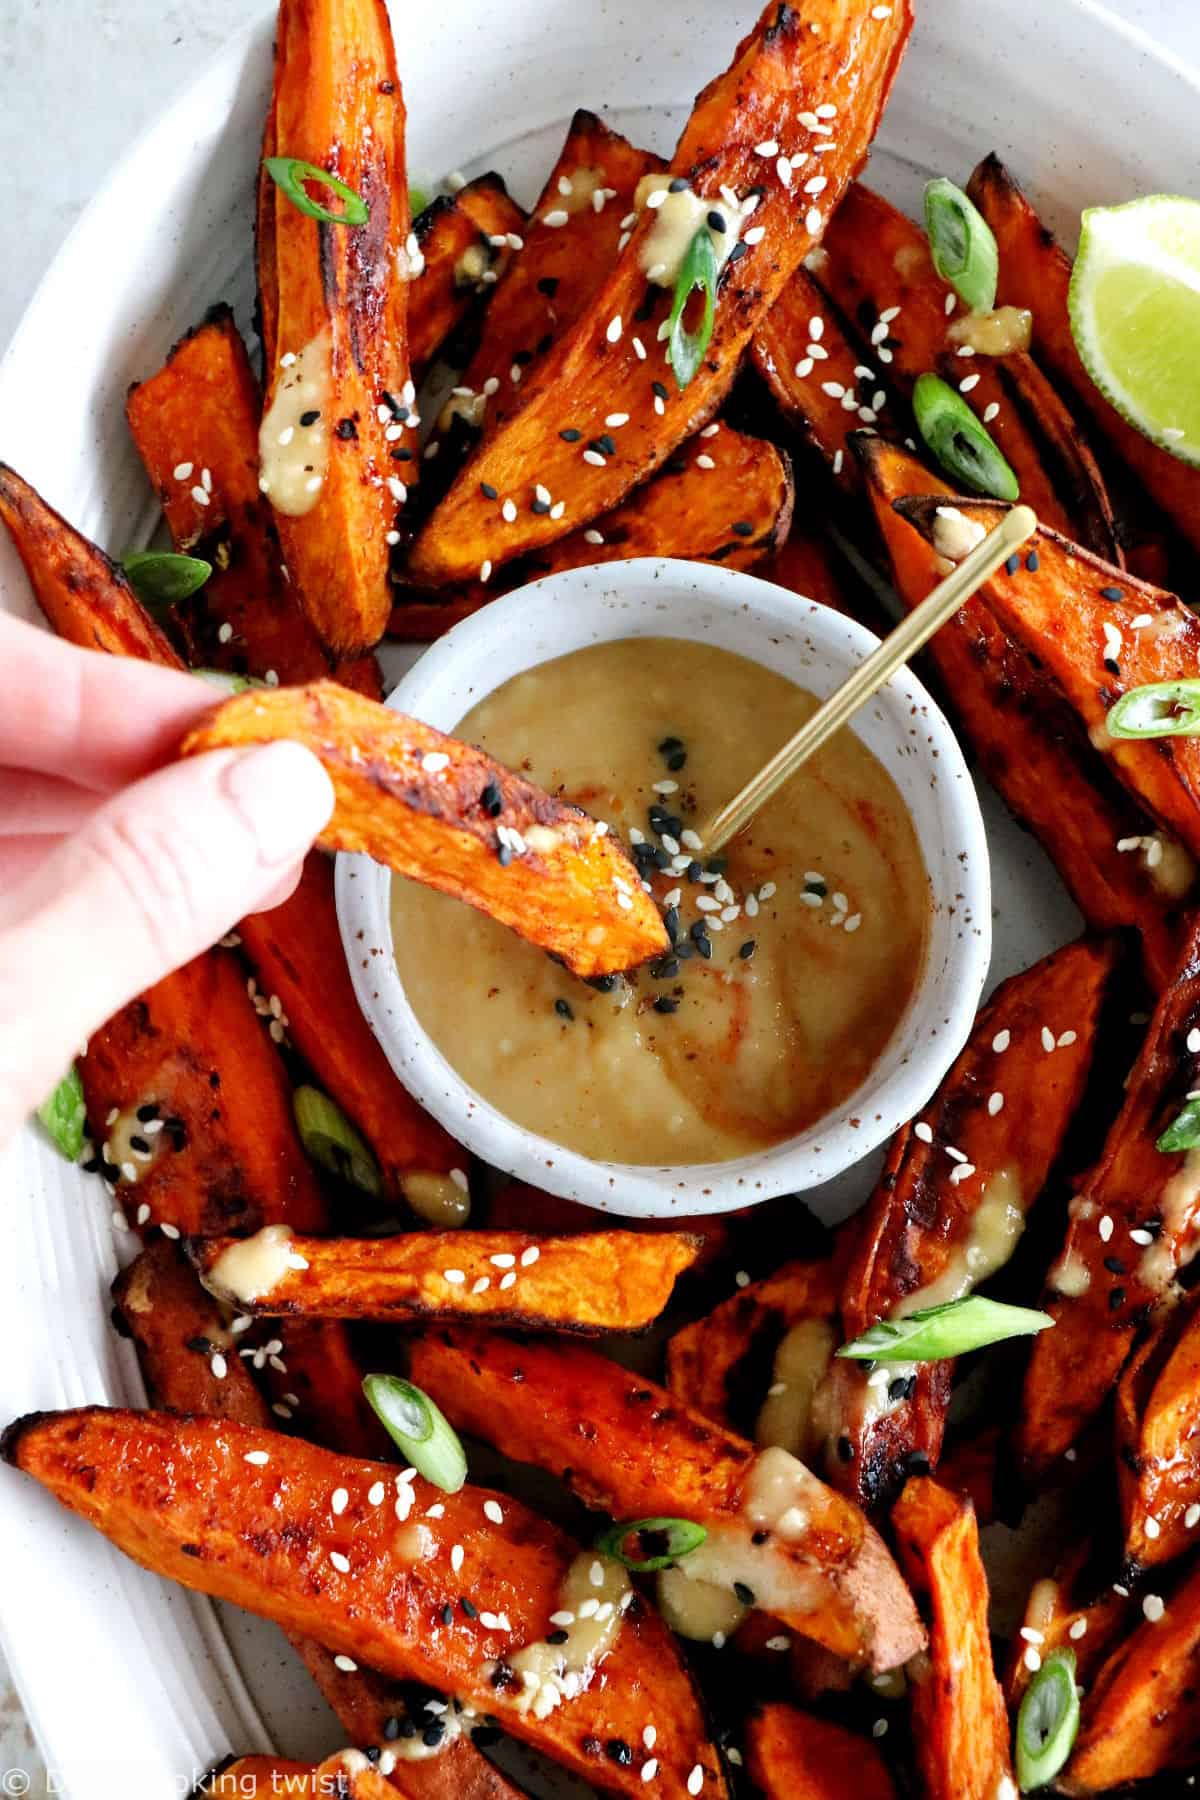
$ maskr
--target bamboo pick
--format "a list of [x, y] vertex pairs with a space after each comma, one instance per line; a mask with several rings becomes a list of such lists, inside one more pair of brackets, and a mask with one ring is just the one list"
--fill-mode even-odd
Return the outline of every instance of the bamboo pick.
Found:
[[720, 810], [700, 833], [705, 854], [715, 854], [733, 837], [740, 833], [763, 804], [870, 699], [1037, 529], [1037, 517], [1029, 506], [1016, 506], [880, 644], [835, 692], [828, 697], [800, 730]]

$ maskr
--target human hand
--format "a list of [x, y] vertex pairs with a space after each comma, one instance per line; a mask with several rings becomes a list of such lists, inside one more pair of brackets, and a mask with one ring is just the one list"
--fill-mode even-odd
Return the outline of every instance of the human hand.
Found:
[[216, 942], [244, 915], [281, 903], [297, 883], [304, 854], [333, 811], [333, 789], [319, 761], [304, 747], [284, 742], [240, 751], [217, 751], [181, 762], [171, 760], [185, 731], [218, 699], [212, 686], [181, 672], [78, 649], [9, 617], [0, 620], [0, 1147], [54, 1087], [87, 1037], [130, 999]]

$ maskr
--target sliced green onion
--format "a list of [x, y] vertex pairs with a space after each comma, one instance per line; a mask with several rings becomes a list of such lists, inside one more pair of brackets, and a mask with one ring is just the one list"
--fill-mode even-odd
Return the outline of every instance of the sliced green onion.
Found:
[[378, 1163], [368, 1145], [336, 1103], [316, 1087], [301, 1085], [293, 1093], [293, 1108], [296, 1124], [306, 1151], [316, 1162], [342, 1179], [373, 1196], [380, 1195], [382, 1184]]
[[[705, 1527], [686, 1519], [671, 1517], [649, 1517], [614, 1525], [597, 1537], [595, 1546], [600, 1552], [619, 1561], [634, 1573], [650, 1573], [674, 1566], [680, 1559], [700, 1547], [708, 1535]], [[639, 1539], [639, 1554], [629, 1554], [629, 1539]]]
[[836, 1352], [839, 1357], [866, 1361], [893, 1362], [918, 1362], [950, 1358], [1017, 1336], [1036, 1333], [1055, 1323], [1046, 1312], [1014, 1306], [977, 1296], [968, 1297], [917, 1311], [899, 1319], [882, 1321]]
[[60, 1153], [71, 1162], [77, 1162], [82, 1153], [86, 1112], [81, 1080], [77, 1068], [73, 1065], [37, 1111], [37, 1115]]
[[1019, 498], [1019, 485], [1015, 474], [988, 432], [960, 395], [937, 375], [927, 372], [918, 378], [913, 392], [913, 409], [919, 432], [931, 453], [949, 475], [973, 490], [1011, 503]]
[[467, 1477], [467, 1460], [460, 1440], [436, 1404], [418, 1387], [398, 1376], [370, 1373], [363, 1381], [364, 1394], [398, 1448], [423, 1477], [447, 1493], [459, 1492]]
[[1108, 712], [1106, 723], [1108, 731], [1115, 737], [1129, 739], [1200, 735], [1200, 679], [1183, 679], [1140, 686], [1124, 694]]
[[[669, 321], [668, 356], [679, 390], [685, 389], [694, 377], [709, 346], [714, 326], [718, 269], [716, 253], [709, 228], [706, 223], [694, 235], [683, 258], [674, 291], [674, 299]], [[683, 327], [683, 315], [691, 295], [698, 287], [704, 291], [704, 312], [699, 331], [689, 334]]]
[[200, 668], [190, 671], [196, 676], [219, 688], [228, 695], [236, 695], [251, 689], [266, 688], [269, 684], [258, 678], [215, 669]]
[[[263, 167], [295, 207], [305, 215], [324, 223], [352, 226], [361, 226], [367, 223], [371, 211], [362, 197], [336, 176], [298, 158], [276, 156], [264, 159]], [[339, 213], [332, 212], [311, 197], [306, 188], [309, 183], [326, 188], [343, 202], [343, 210]]]
[[415, 219], [428, 208], [431, 202], [429, 194], [421, 188], [416, 186], [411, 186], [409, 190], [409, 202], [410, 218]]
[[157, 613], [187, 598], [201, 588], [212, 575], [212, 564], [201, 558], [165, 552], [146, 551], [128, 553], [121, 561], [121, 566], [138, 596], [149, 609]]
[[1200, 1147], [1200, 1099], [1188, 1100], [1174, 1121], [1157, 1139], [1156, 1148], [1165, 1153], [1188, 1151]]
[[1067, 1761], [1077, 1736], [1080, 1717], [1080, 1703], [1075, 1681], [1076, 1657], [1072, 1649], [1059, 1649], [1048, 1655], [1026, 1690], [1018, 1714], [1015, 1748], [1016, 1777], [1023, 1793], [1050, 1784]]
[[989, 312], [995, 307], [999, 258], [996, 240], [989, 225], [964, 191], [944, 177], [929, 181], [924, 192], [925, 227], [937, 275], [952, 286], [960, 298], [974, 312]]

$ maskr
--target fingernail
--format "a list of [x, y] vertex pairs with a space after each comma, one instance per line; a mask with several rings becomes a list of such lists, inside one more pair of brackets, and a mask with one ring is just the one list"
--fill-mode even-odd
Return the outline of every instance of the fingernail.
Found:
[[299, 744], [282, 741], [240, 752], [228, 765], [221, 780], [225, 791], [258, 843], [261, 864], [268, 867], [284, 865], [304, 852], [329, 820], [334, 804], [333, 788], [326, 771], [316, 756]]

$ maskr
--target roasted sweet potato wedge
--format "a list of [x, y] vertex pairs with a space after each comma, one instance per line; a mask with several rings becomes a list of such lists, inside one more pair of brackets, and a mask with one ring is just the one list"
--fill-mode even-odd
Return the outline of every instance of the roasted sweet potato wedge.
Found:
[[1193, 1294], [1179, 1305], [1166, 1304], [1160, 1318], [1130, 1359], [1118, 1384], [1115, 1407], [1118, 1479], [1127, 1557], [1134, 1567], [1155, 1567], [1194, 1548], [1200, 1523], [1200, 1295]]
[[262, 170], [258, 253], [267, 373], [260, 482], [271, 503], [290, 580], [317, 635], [330, 651], [343, 656], [367, 649], [384, 633], [389, 606], [387, 537], [407, 490], [391, 458], [390, 412], [412, 406], [407, 346], [407, 285], [396, 272], [410, 232], [404, 154], [404, 110], [385, 0], [281, 0], [268, 137], [274, 153], [333, 170], [370, 208], [368, 223], [354, 227], [320, 222], [302, 213]]
[[[885, 374], [907, 400], [919, 375], [933, 370], [947, 376], [981, 418], [1017, 476], [1022, 497], [1045, 523], [1111, 557], [1115, 549], [1111, 507], [1099, 469], [1051, 387], [1028, 370], [1020, 389], [1021, 405], [1005, 381], [1004, 370], [1028, 362], [1018, 350], [1006, 358], [973, 354], [970, 345], [955, 344], [955, 295], [934, 270], [925, 233], [874, 191], [856, 183], [849, 189], [824, 238], [817, 281], [847, 318], [873, 343], [867, 357], [883, 362]], [[1050, 414], [1048, 430], [1040, 430], [1041, 408]]]
[[227, 701], [185, 739], [183, 754], [291, 737], [308, 745], [324, 762], [336, 790], [335, 813], [321, 840], [327, 848], [366, 852], [401, 873], [465, 900], [559, 957], [576, 973], [587, 977], [625, 969], [667, 949], [668, 938], [660, 917], [623, 849], [578, 809], [558, 800], [468, 745], [325, 681], [301, 689], [249, 692]]
[[842, 1726], [779, 1702], [765, 1706], [748, 1721], [746, 1736], [746, 1766], [751, 1779], [767, 1800], [881, 1800], [893, 1800], [896, 1791], [883, 1759], [872, 1742]]
[[[1099, 930], [1134, 926], [1141, 934], [1148, 975], [1157, 992], [1177, 962], [1179, 927], [1172, 915], [1190, 889], [1186, 869], [1164, 864], [1148, 867], [1146, 856], [1117, 846], [1146, 843], [1153, 833], [1152, 821], [1105, 765], [1078, 716], [1044, 671], [1006, 631], [981, 599], [975, 598], [933, 638], [926, 651], [949, 701], [987, 776], [1015, 815], [1042, 843], [1083, 915]], [[900, 599], [908, 610], [914, 609], [940, 580], [940, 562], [931, 544], [894, 509], [894, 503], [924, 491], [951, 501], [952, 493], [903, 448], [860, 436], [853, 440]]]
[[970, 1502], [924, 1477], [908, 1482], [892, 1514], [900, 1563], [909, 1581], [927, 1605], [930, 1633], [928, 1662], [909, 1668], [914, 1751], [927, 1800], [995, 1800], [999, 1793], [1015, 1793], [1009, 1757], [1009, 1730], [1003, 1697], [993, 1669], [988, 1626], [988, 1583], [980, 1556], [976, 1522]]
[[287, 1268], [276, 1286], [252, 1296], [238, 1287], [236, 1239], [206, 1239], [189, 1246], [195, 1267], [211, 1290], [253, 1314], [370, 1320], [404, 1323], [460, 1319], [573, 1333], [641, 1330], [653, 1322], [667, 1305], [676, 1278], [696, 1260], [699, 1243], [682, 1233], [649, 1235], [616, 1230], [559, 1238], [539, 1238], [529, 1233], [458, 1230], [421, 1232], [380, 1239], [293, 1238], [289, 1245], [306, 1266]]
[[[655, 215], [645, 211], [608, 276], [569, 334], [542, 360], [513, 419], [483, 443], [421, 533], [409, 562], [412, 579], [437, 585], [474, 577], [486, 560], [497, 566], [590, 522], [613, 506], [712, 416], [732, 381], [743, 351], [788, 277], [809, 251], [867, 150], [912, 24], [908, 0], [898, 0], [885, 16], [862, 1], [815, 0], [803, 15], [772, 0], [739, 46], [731, 66], [704, 89], [672, 159], [670, 170], [716, 201], [725, 187], [739, 196], [755, 186], [763, 191], [744, 256], [728, 263], [718, 291], [714, 331], [702, 366], [684, 392], [679, 390], [658, 341], [658, 327], [671, 308], [670, 290], [648, 289], [642, 261]], [[834, 146], [821, 157], [821, 201], [806, 205], [789, 166], [757, 155], [753, 146], [775, 138], [791, 152], [808, 152], [816, 137], [800, 117], [826, 104], [840, 108]], [[530, 510], [539, 483], [552, 495], [549, 513]], [[506, 521], [501, 510], [508, 498], [518, 506], [516, 520]]]
[[130, 390], [125, 409], [134, 441], [161, 503], [176, 550], [204, 558], [213, 564], [213, 575], [195, 595], [171, 608], [170, 626], [181, 636], [188, 665], [293, 683], [328, 675], [375, 698], [381, 698], [380, 672], [372, 655], [333, 667], [284, 576], [269, 506], [259, 489], [260, 389], [229, 307], [215, 306], [201, 323], [176, 344], [162, 368]]
[[1076, 1681], [1088, 1688], [1115, 1642], [1126, 1634], [1137, 1605], [1126, 1590], [1118, 1594], [1110, 1582], [1081, 1591], [1081, 1578], [1094, 1560], [1094, 1545], [1089, 1538], [1072, 1550], [1054, 1576], [1040, 1579], [1031, 1588], [1020, 1630], [1012, 1642], [1003, 1686], [1010, 1707], [1016, 1708], [1038, 1667], [1055, 1649], [1068, 1648], [1076, 1655]]
[[[1200, 657], [1200, 618], [1173, 595], [1139, 581], [1043, 528], [1030, 549], [985, 584], [981, 595], [1003, 625], [1040, 663], [1074, 709], [1113, 771], [1160, 824], [1194, 856], [1200, 856], [1200, 742], [1188, 736], [1141, 741], [1113, 739], [1104, 729], [1107, 712], [1123, 693], [1142, 684], [1193, 676]], [[900, 500], [897, 509], [930, 539], [936, 531], [938, 501]], [[997, 502], [962, 501], [960, 511], [989, 530], [1005, 509]], [[1161, 847], [1153, 865], [1176, 891], [1195, 874], [1187, 864], [1178, 870]]]
[[508, 194], [502, 176], [493, 172], [475, 178], [456, 193], [440, 195], [412, 222], [421, 260], [420, 273], [410, 279], [408, 295], [408, 331], [410, 362], [416, 379], [463, 323], [480, 297], [488, 295], [504, 273], [514, 252], [522, 248], [526, 214]]
[[1049, 1272], [1046, 1305], [1057, 1324], [1034, 1339], [1017, 1429], [1017, 1450], [1028, 1474], [1039, 1475], [1066, 1450], [1103, 1403], [1128, 1356], [1137, 1329], [1195, 1247], [1200, 1219], [1194, 1158], [1188, 1153], [1163, 1153], [1155, 1142], [1180, 1111], [1186, 1094], [1200, 1084], [1200, 1059], [1191, 1044], [1200, 1045], [1200, 919], [1193, 919], [1181, 964], [1158, 1004], [1127, 1086], [1125, 1101], [1095, 1165], [1072, 1200], [1064, 1250]]
[[1173, 1769], [1194, 1768], [1200, 1734], [1200, 1569], [1195, 1568], [1169, 1596], [1160, 1612], [1162, 1596], [1147, 1596], [1143, 1605], [1160, 1602], [1114, 1650], [1101, 1667], [1084, 1699], [1075, 1749], [1058, 1785], [1068, 1794], [1083, 1795], [1105, 1791]]
[[707, 1542], [687, 1557], [687, 1572], [728, 1587], [741, 1581], [755, 1593], [758, 1604], [801, 1633], [878, 1671], [897, 1665], [921, 1646], [921, 1633], [911, 1601], [881, 1540], [859, 1511], [782, 1450], [762, 1451], [674, 1402], [669, 1394], [590, 1350], [573, 1345], [511, 1340], [468, 1330], [426, 1333], [412, 1348], [413, 1376], [459, 1427], [500, 1446], [507, 1455], [559, 1474], [586, 1503], [621, 1519], [672, 1516], [692, 1519], [708, 1527]]
[[[471, 1703], [609, 1794], [644, 1794], [642, 1727], [652, 1710], [657, 1729], [655, 1792], [681, 1800], [696, 1766], [708, 1792], [723, 1797], [727, 1790], [688, 1675], [666, 1626], [639, 1596], [620, 1609], [630, 1587], [618, 1565], [604, 1565], [604, 1588], [589, 1583], [592, 1556], [510, 1498], [467, 1486], [450, 1496], [419, 1479], [398, 1480], [394, 1466], [340, 1457], [276, 1434], [209, 1418], [89, 1409], [23, 1418], [4, 1434], [3, 1454], [145, 1567], [206, 1593], [243, 1605], [400, 1679], [420, 1680]], [[548, 1658], [543, 1645], [549, 1617], [566, 1603], [581, 1578], [585, 1589], [614, 1605], [579, 1673], [592, 1678], [565, 1706], [549, 1677], [559, 1662], [570, 1665], [572, 1643]], [[488, 1499], [502, 1511], [499, 1525], [483, 1513]], [[604, 1746], [619, 1740], [629, 1756], [605, 1755]], [[536, 1685], [522, 1684], [524, 1666], [541, 1676]]]
[[1092, 421], [1193, 548], [1200, 549], [1200, 473], [1151, 442], [1124, 420], [1092, 383], [1075, 348], [1068, 314], [1068, 293], [1072, 264], [1002, 163], [992, 154], [975, 169], [967, 190], [995, 233], [999, 250], [999, 303], [1026, 308], [1034, 315], [1034, 352], [1058, 383], [1082, 403]]

